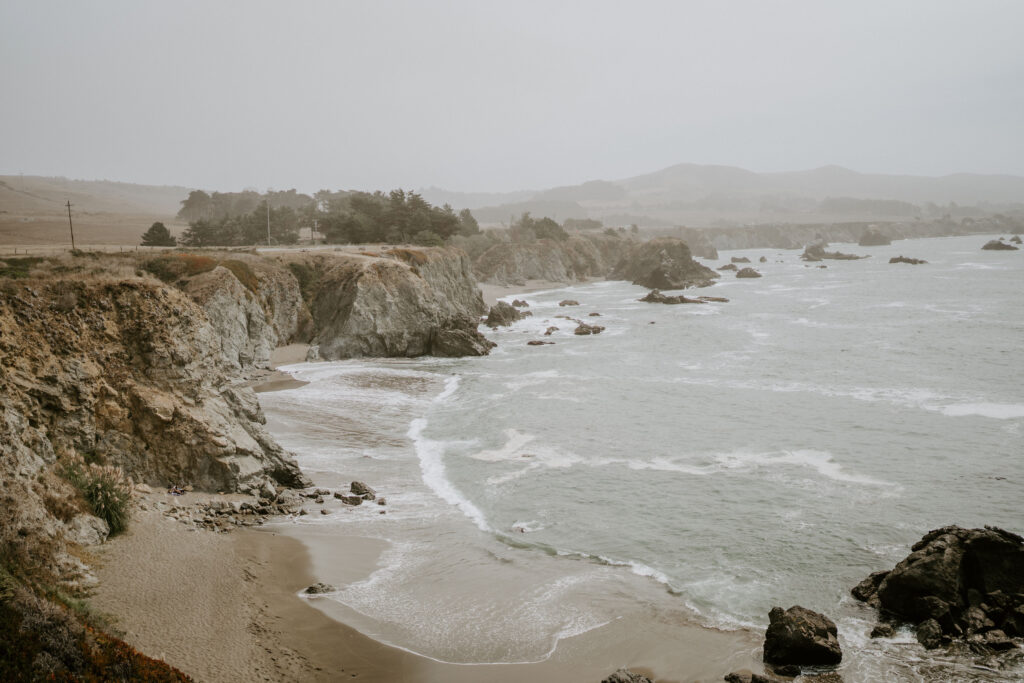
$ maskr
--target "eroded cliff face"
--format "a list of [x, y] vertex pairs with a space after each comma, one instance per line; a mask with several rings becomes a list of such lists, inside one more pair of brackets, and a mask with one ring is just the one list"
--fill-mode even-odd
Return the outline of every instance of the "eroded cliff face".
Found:
[[337, 359], [370, 356], [414, 357], [422, 355], [457, 356], [486, 354], [493, 345], [477, 331], [480, 315], [487, 310], [470, 268], [468, 257], [460, 250], [448, 248], [418, 248], [414, 249], [392, 249], [379, 254], [340, 253], [323, 255], [310, 254], [291, 256], [290, 261], [306, 271], [311, 282], [303, 291], [313, 318], [314, 338], [323, 359]]
[[694, 261], [688, 246], [684, 241], [674, 238], [659, 238], [634, 245], [617, 263], [613, 272], [609, 275], [609, 279], [627, 280], [649, 288], [670, 290], [691, 287], [699, 287], [711, 285], [718, 276], [716, 272]]
[[479, 256], [474, 265], [475, 274], [481, 281], [501, 285], [522, 285], [528, 280], [545, 280], [570, 283], [607, 275], [621, 255], [623, 249], [628, 249], [632, 243], [627, 240], [601, 235], [588, 236], [574, 235], [563, 241], [545, 239], [530, 243], [507, 242], [495, 245]]
[[240, 374], [225, 360], [224, 341], [200, 306], [177, 290], [146, 279], [116, 281], [58, 280], [20, 284], [7, 281], [0, 302], [0, 399], [9, 435], [0, 448], [6, 475], [32, 476], [59, 453], [89, 453], [120, 467], [137, 481], [163, 486], [171, 482], [188, 483], [209, 490], [232, 490], [268, 478], [290, 487], [306, 483], [293, 459], [275, 443], [263, 427], [264, 419], [252, 390], [239, 386]]

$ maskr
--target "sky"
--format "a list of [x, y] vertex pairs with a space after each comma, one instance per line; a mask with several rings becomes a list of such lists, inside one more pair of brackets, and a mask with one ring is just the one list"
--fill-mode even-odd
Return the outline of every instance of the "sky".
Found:
[[958, 172], [1024, 174], [1024, 3], [1017, 0], [775, 0], [508, 2], [435, 0], [414, 2], [104, 1], [0, 0], [0, 172], [200, 187], [210, 190], [268, 189], [374, 189], [439, 187], [464, 191], [514, 191], [629, 177], [680, 163], [733, 165], [761, 172], [799, 170], [834, 164], [865, 172], [930, 175]]

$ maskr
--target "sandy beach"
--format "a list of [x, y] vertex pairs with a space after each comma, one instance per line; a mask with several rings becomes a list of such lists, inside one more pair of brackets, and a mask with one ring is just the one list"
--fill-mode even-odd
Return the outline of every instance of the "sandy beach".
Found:
[[599, 278], [588, 278], [587, 280], [571, 283], [546, 280], [528, 280], [524, 285], [512, 285], [508, 286], [483, 283], [478, 283], [485, 302], [489, 306], [494, 305], [498, 299], [514, 295], [523, 295], [535, 292], [561, 288], [581, 284], [601, 279]]
[[[374, 641], [329, 616], [335, 602], [298, 595], [307, 585], [323, 580], [339, 585], [361, 579], [374, 570], [385, 542], [357, 537], [317, 539], [316, 534], [294, 528], [246, 529], [223, 533], [192, 530], [151, 510], [139, 512], [126, 534], [111, 540], [98, 552], [100, 584], [90, 602], [95, 610], [108, 616], [128, 643], [177, 667], [199, 681], [318, 681], [441, 682], [598, 681], [622, 665], [658, 676], [659, 681], [720, 680], [725, 672], [755, 665], [754, 654], [760, 642], [752, 634], [719, 632], [694, 626], [684, 628], [685, 640], [668, 643], [658, 636], [665, 629], [655, 614], [647, 623], [618, 622], [562, 642], [551, 658], [541, 663], [460, 665], [441, 663]], [[318, 559], [312, 563], [310, 547]]]

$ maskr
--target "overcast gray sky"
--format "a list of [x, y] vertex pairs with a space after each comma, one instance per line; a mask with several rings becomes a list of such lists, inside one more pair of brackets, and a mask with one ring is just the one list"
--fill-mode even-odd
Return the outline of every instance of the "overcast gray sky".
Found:
[[785, 1], [545, 2], [387, 2], [185, 2], [0, 0], [0, 171], [235, 190], [244, 187], [381, 189], [435, 185], [456, 190], [515, 190], [631, 176], [682, 162], [734, 165], [758, 171], [795, 170], [836, 163], [859, 171], [939, 175], [957, 171], [1024, 174], [1024, 2], [1017, 0]]

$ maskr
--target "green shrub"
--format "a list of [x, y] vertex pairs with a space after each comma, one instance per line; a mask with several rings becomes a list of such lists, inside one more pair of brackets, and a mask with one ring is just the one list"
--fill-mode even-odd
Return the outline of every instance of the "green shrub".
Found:
[[257, 276], [248, 263], [238, 260], [224, 260], [218, 264], [231, 271], [239, 282], [254, 294], [257, 293], [259, 288]]
[[74, 456], [63, 462], [62, 473], [82, 494], [93, 513], [108, 523], [111, 536], [126, 530], [129, 521], [132, 496], [132, 483], [119, 467], [108, 465], [87, 464], [81, 456]]
[[422, 246], [443, 246], [444, 242], [442, 237], [435, 232], [430, 230], [422, 230], [413, 235], [412, 242], [415, 244]]

